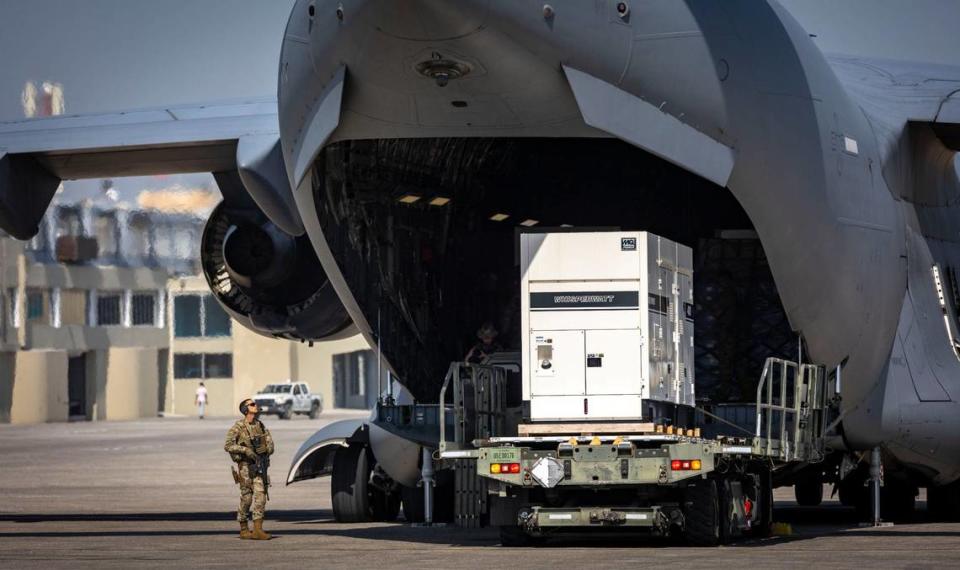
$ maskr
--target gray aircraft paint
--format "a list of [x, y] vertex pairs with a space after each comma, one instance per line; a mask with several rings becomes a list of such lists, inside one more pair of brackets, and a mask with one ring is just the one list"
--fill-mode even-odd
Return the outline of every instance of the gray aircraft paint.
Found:
[[[960, 477], [957, 403], [943, 401], [956, 392], [960, 368], [937, 317], [918, 322], [914, 314], [940, 314], [930, 297], [929, 248], [916, 223], [913, 205], [888, 186], [886, 172], [893, 157], [889, 142], [874, 132], [884, 123], [898, 141], [909, 118], [864, 110], [860, 91], [843, 82], [805, 30], [779, 4], [756, 2], [633, 2], [629, 19], [619, 18], [612, 3], [553, 2], [554, 16], [545, 19], [541, 3], [508, 1], [462, 2], [458, 11], [441, 2], [357, 2], [345, 4], [343, 21], [335, 17], [336, 3], [316, 2], [315, 17], [308, 17], [306, 0], [295, 5], [282, 54], [279, 98], [282, 141], [287, 152], [309, 106], [319, 100], [338, 66], [346, 65], [347, 79], [339, 125], [329, 140], [451, 136], [609, 136], [590, 129], [574, 111], [591, 108], [590, 125], [616, 125], [617, 117], [601, 117], [603, 106], [575, 100], [558, 69], [563, 64], [635, 98], [637, 107], [653, 106], [678, 128], [661, 128], [659, 144], [683, 149], [677, 142], [693, 131], [733, 150], [734, 162], [727, 184], [751, 218], [762, 241], [792, 326], [805, 337], [811, 359], [831, 367], [844, 363], [844, 435], [859, 450], [888, 440], [900, 460], [933, 468], [939, 483]], [[480, 102], [470, 118], [454, 116], [440, 101], [437, 86], [412, 72], [413, 64], [432, 50], [468, 63], [480, 73], [451, 82], [442, 95]], [[304, 222], [327, 271], [359, 328], [373, 341], [373, 332], [339, 273], [316, 219]], [[699, 157], [671, 155], [609, 126], [611, 133], [697, 172]], [[295, 195], [303, 216], [315, 211], [308, 178], [293, 180], [299, 187]], [[920, 396], [934, 390], [933, 376], [941, 390], [929, 404]], [[297, 146], [298, 161], [321, 150], [321, 144], [308, 152]], [[940, 346], [933, 356], [916, 346]], [[917, 90], [907, 90], [900, 98], [914, 100]], [[934, 438], [938, 449], [920, 451]], [[904, 352], [903, 334], [915, 349]]]
[[[678, 140], [692, 135], [706, 147], [733, 149], [727, 185], [752, 219], [763, 244], [792, 326], [804, 335], [812, 359], [832, 367], [844, 362], [843, 423], [846, 442], [860, 450], [881, 442], [896, 457], [943, 483], [960, 477], [959, 361], [950, 348], [930, 272], [934, 263], [958, 265], [955, 155], [931, 129], [957, 127], [959, 67], [886, 61], [857, 55], [824, 57], [817, 42], [779, 3], [758, 1], [632, 2], [629, 18], [617, 16], [613, 2], [554, 1], [552, 18], [545, 18], [542, 1], [473, 0], [454, 3], [431, 0], [343, 2], [343, 19], [337, 18], [338, 1], [298, 1], [294, 7], [283, 42], [278, 80], [279, 130], [294, 201], [326, 272], [359, 329], [374, 342], [374, 333], [336, 265], [315, 213], [308, 162], [329, 142], [351, 139], [417, 137], [621, 137], [703, 175], [704, 153], [686, 154]], [[595, 79], [599, 92], [616, 90], [640, 108], [660, 111], [663, 140], [645, 141], [614, 128], [600, 106], [577, 98], [561, 68], [565, 65]], [[436, 50], [472, 66], [472, 73], [442, 89], [413, 69]], [[445, 103], [454, 97], [470, 100], [469, 110], [455, 110]], [[268, 164], [268, 154], [254, 152], [252, 163]], [[585, 107], [595, 114], [589, 122], [609, 132], [592, 127], [583, 119]], [[281, 195], [276, 207], [291, 203]]]

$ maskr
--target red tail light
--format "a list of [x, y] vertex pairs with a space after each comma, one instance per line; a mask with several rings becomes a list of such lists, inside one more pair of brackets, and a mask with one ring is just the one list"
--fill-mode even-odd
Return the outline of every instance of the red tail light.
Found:
[[697, 459], [693, 460], [681, 460], [675, 459], [671, 461], [671, 470], [676, 471], [692, 470], [697, 471], [701, 470], [702, 466], [702, 461]]

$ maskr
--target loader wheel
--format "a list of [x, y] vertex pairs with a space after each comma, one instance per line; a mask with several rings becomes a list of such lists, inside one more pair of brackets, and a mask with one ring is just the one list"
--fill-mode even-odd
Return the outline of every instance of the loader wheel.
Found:
[[696, 546], [715, 546], [721, 543], [720, 513], [718, 491], [716, 483], [713, 479], [697, 480], [686, 487], [683, 512], [685, 522], [684, 534], [688, 542]]
[[371, 469], [365, 447], [361, 445], [353, 445], [338, 449], [335, 456], [331, 484], [332, 501], [334, 516], [337, 522], [353, 523], [370, 521], [373, 515], [370, 499], [369, 481], [371, 473]]

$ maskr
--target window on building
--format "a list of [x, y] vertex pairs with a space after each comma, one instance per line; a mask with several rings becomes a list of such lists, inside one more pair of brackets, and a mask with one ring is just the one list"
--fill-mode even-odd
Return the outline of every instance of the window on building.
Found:
[[132, 294], [131, 307], [131, 321], [133, 326], [154, 326], [156, 319], [156, 293], [152, 292], [142, 292]]
[[212, 295], [207, 295], [203, 297], [204, 311], [204, 321], [205, 327], [204, 336], [219, 337], [230, 336], [231, 332], [231, 319], [218, 302]]
[[201, 297], [198, 295], [179, 295], [174, 298], [174, 333], [176, 337], [183, 338], [198, 337], [202, 336], [201, 319]]
[[202, 354], [198, 353], [174, 354], [174, 379], [227, 379], [232, 378], [232, 355], [227, 353]]
[[232, 378], [232, 354], [224, 354], [204, 354], [204, 378]]
[[6, 290], [5, 301], [4, 303], [8, 320], [7, 321], [9, 325], [14, 326], [17, 324], [15, 319], [16, 313], [16, 305], [17, 301], [16, 298], [17, 292], [16, 288], [10, 288]]
[[152, 253], [151, 249], [150, 220], [146, 215], [140, 214], [131, 216], [128, 225], [128, 230], [130, 249], [123, 252], [124, 257], [130, 260], [148, 260]]
[[121, 324], [121, 294], [114, 292], [103, 292], [98, 295], [97, 302], [97, 324], [100, 326], [113, 326]]
[[35, 322], [47, 320], [49, 314], [47, 308], [47, 296], [45, 291], [41, 289], [37, 289], [29, 288], [26, 294], [26, 320], [29, 322]]
[[179, 295], [174, 298], [174, 326], [175, 336], [183, 338], [200, 337], [225, 337], [231, 335], [231, 319], [212, 295]]
[[201, 354], [174, 354], [174, 379], [203, 379], [203, 359]]
[[60, 309], [61, 313], [61, 325], [85, 325], [87, 321], [87, 292], [83, 290], [71, 289], [63, 289], [61, 293]]
[[67, 236], [73, 236], [78, 237], [83, 235], [83, 226], [79, 211], [72, 208], [60, 208], [57, 213], [56, 232], [56, 237]]
[[102, 213], [96, 219], [94, 223], [100, 257], [110, 258], [115, 257], [118, 252], [118, 227], [116, 217], [113, 213]]

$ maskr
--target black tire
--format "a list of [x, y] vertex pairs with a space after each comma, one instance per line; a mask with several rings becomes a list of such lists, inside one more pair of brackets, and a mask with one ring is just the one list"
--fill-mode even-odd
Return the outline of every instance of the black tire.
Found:
[[813, 507], [818, 506], [822, 503], [823, 489], [823, 483], [819, 478], [813, 477], [807, 477], [796, 481], [794, 488], [795, 499], [798, 505], [808, 507]]
[[889, 481], [885, 486], [881, 488], [881, 518], [886, 521], [905, 522], [912, 519], [915, 511], [917, 489], [907, 482]]
[[[434, 504], [433, 523], [453, 523], [455, 516], [455, 500], [454, 475], [453, 470], [443, 470], [435, 473]], [[405, 519], [410, 523], [425, 523], [424, 495], [422, 486], [414, 487], [403, 486], [401, 490], [401, 494]]]
[[772, 474], [769, 469], [764, 469], [758, 473], [759, 481], [759, 503], [755, 508], [759, 509], [757, 522], [753, 525], [752, 536], [761, 538], [768, 537], [772, 533], [773, 515], [773, 485]]
[[718, 489], [718, 501], [720, 529], [720, 544], [726, 544], [741, 533], [736, 526], [733, 516], [735, 508], [730, 481], [725, 478], [717, 481]]
[[372, 511], [369, 493], [369, 482], [371, 471], [370, 462], [365, 447], [361, 445], [352, 445], [345, 448], [338, 449], [335, 456], [331, 484], [332, 503], [335, 520], [339, 522], [350, 523], [367, 522], [372, 519]]
[[405, 519], [409, 523], [423, 523], [425, 519], [424, 502], [422, 488], [402, 486], [401, 490], [402, 506]]
[[310, 419], [318, 419], [322, 411], [322, 407], [319, 401], [314, 401], [311, 407], [309, 414]]
[[927, 510], [930, 517], [935, 521], [950, 522], [960, 521], [960, 483], [954, 483], [943, 486], [931, 486], [927, 487]]
[[689, 484], [685, 490], [684, 513], [684, 534], [689, 544], [697, 546], [715, 546], [721, 543], [719, 496], [716, 482], [712, 479], [705, 479]]
[[286, 404], [286, 405], [279, 415], [279, 419], [286, 420], [290, 420], [293, 414], [292, 409], [292, 404]]

